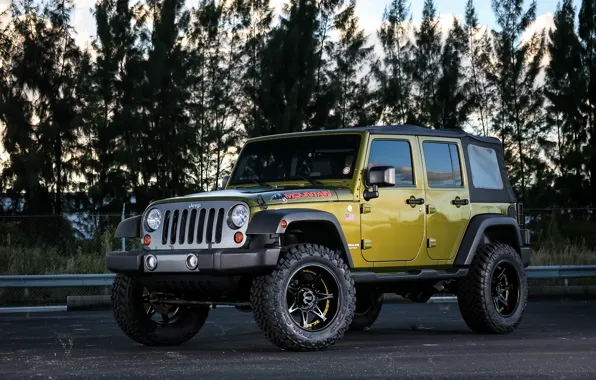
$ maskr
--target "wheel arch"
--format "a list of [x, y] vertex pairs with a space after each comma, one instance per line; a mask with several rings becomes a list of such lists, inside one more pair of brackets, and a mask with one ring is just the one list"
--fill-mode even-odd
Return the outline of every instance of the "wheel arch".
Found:
[[[254, 235], [277, 234], [281, 236], [288, 244], [305, 243], [305, 242], [323, 245], [335, 251], [345, 260], [350, 269], [354, 268], [353, 263], [345, 236], [338, 220], [333, 214], [324, 211], [305, 209], [291, 209], [287, 210], [269, 210], [261, 211], [254, 215], [248, 226], [246, 233], [249, 236]], [[281, 224], [282, 220], [287, 223], [283, 228]]]
[[498, 242], [511, 245], [522, 259], [522, 240], [520, 228], [516, 220], [511, 217], [498, 214], [485, 214], [475, 216], [472, 218], [465, 233], [455, 259], [455, 266], [470, 266], [480, 244], [491, 242]]

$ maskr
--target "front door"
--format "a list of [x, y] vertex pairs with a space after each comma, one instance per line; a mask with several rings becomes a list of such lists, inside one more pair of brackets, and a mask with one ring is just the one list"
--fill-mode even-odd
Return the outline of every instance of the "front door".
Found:
[[428, 137], [420, 137], [420, 149], [423, 155], [426, 174], [427, 249], [428, 256], [434, 260], [446, 260], [454, 258], [469, 221], [471, 210], [469, 200], [469, 193], [464, 183], [462, 174], [464, 170], [461, 144], [460, 140]]
[[414, 260], [422, 249], [424, 240], [425, 220], [424, 205], [419, 202], [424, 199], [424, 183], [419, 179], [422, 168], [420, 156], [412, 154], [417, 143], [416, 137], [401, 137], [397, 138], [375, 137], [370, 140], [367, 157], [367, 169], [376, 166], [395, 166], [396, 180], [395, 187], [379, 188], [379, 197], [368, 201], [362, 200], [361, 230], [362, 242], [362, 254], [365, 260], [372, 262], [385, 262], [408, 261]]

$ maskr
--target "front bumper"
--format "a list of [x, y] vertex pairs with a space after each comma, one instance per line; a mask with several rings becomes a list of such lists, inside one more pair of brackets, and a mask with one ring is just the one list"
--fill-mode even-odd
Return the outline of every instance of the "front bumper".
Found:
[[[277, 264], [280, 248], [269, 248], [252, 250], [236, 249], [184, 250], [147, 250], [126, 252], [114, 251], [106, 253], [106, 264], [109, 271], [116, 273], [149, 274], [153, 273], [166, 274], [191, 274], [195, 273], [226, 274], [239, 274], [271, 269]], [[186, 266], [186, 260], [189, 254], [195, 254], [198, 258], [198, 267], [193, 271]], [[157, 267], [153, 270], [149, 270], [146, 264], [145, 257], [151, 254], [157, 258]]]

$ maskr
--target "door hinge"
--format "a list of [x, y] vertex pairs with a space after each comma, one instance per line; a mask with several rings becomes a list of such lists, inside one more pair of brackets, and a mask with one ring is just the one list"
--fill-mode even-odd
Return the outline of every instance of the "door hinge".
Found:
[[373, 248], [372, 247], [372, 241], [367, 239], [363, 239], [361, 243], [362, 245], [362, 249], [364, 250]]
[[366, 214], [371, 212], [371, 206], [368, 204], [362, 204], [361, 207], [361, 214]]
[[427, 207], [427, 214], [435, 214], [436, 212], [436, 207], [432, 205], [428, 204]]
[[427, 247], [429, 248], [433, 248], [436, 247], [436, 239], [432, 238], [429, 238], [428, 241]]

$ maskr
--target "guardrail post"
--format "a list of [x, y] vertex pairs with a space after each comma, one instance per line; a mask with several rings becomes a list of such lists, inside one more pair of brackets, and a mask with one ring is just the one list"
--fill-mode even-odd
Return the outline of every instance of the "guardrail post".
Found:
[[[126, 251], [126, 246], [125, 239], [123, 236], [122, 241], [122, 250], [123, 252]], [[125, 203], [123, 203], [122, 215], [121, 220], [123, 221], [125, 218]]]

